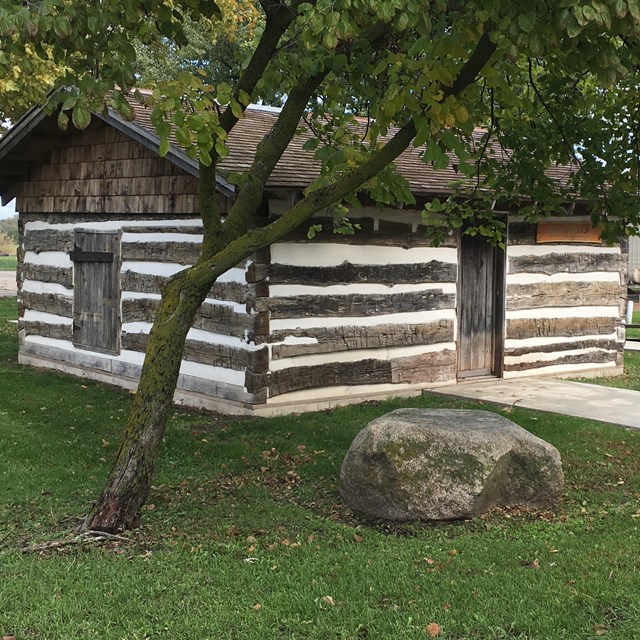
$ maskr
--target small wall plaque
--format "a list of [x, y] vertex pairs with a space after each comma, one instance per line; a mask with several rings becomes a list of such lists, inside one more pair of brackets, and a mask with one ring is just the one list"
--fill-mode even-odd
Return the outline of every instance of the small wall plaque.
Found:
[[551, 221], [537, 222], [536, 243], [579, 243], [592, 244], [601, 242], [601, 226], [593, 227], [591, 221], [565, 221], [559, 222]]

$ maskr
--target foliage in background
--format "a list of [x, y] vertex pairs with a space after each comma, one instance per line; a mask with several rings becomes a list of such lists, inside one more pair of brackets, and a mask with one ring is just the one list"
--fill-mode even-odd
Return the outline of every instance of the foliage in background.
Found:
[[13, 242], [14, 246], [18, 244], [18, 239], [19, 235], [18, 230], [18, 214], [7, 218], [0, 219], [0, 230], [4, 235], [5, 237], [9, 239]]

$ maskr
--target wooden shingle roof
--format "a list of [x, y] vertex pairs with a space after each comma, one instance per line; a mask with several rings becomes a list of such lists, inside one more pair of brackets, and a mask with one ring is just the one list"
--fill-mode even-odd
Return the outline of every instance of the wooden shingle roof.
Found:
[[[55, 116], [45, 116], [42, 107], [35, 107], [0, 140], [0, 193], [5, 201], [10, 194], [12, 185], [26, 177], [29, 168], [41, 160], [48, 147], [58, 143], [65, 134], [57, 128]], [[251, 105], [229, 135], [230, 154], [219, 165], [218, 188], [229, 196], [235, 189], [225, 178], [230, 172], [244, 172], [250, 167], [258, 144], [272, 128], [278, 116], [278, 109]], [[298, 190], [306, 188], [320, 173], [320, 165], [314, 159], [314, 153], [303, 149], [304, 142], [312, 135], [306, 124], [301, 123], [300, 132], [292, 140], [268, 180], [267, 187], [273, 189]], [[410, 147], [398, 157], [394, 163], [398, 171], [407, 181], [411, 192], [418, 197], [432, 196], [449, 192], [451, 183], [463, 177], [455, 169], [454, 159], [445, 170], [437, 170], [422, 161], [419, 148]], [[151, 123], [151, 108], [134, 102], [135, 119], [131, 122], [123, 120], [117, 112], [110, 111], [108, 115], [93, 114], [156, 152], [159, 148], [159, 140]], [[167, 159], [193, 175], [198, 175], [198, 163], [187, 156], [173, 139]], [[552, 167], [547, 174], [563, 183], [569, 177], [570, 166]]]

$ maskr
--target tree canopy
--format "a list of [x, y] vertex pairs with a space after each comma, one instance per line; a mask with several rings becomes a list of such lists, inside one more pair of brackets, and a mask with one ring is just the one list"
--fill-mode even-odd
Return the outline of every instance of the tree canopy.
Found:
[[[363, 190], [379, 203], [413, 202], [406, 183], [393, 170], [392, 161], [411, 144], [422, 150], [425, 163], [441, 169], [453, 161], [461, 179], [450, 199], [428, 203], [426, 212], [437, 239], [447, 228], [465, 226], [467, 233], [481, 233], [500, 243], [505, 225], [497, 211], [516, 208], [532, 221], [581, 196], [592, 204], [592, 216], [610, 238], [626, 232], [629, 222], [638, 222], [638, 82], [640, 11], [638, 0], [561, 0], [551, 3], [498, 0], [259, 0], [253, 41], [237, 76], [223, 80], [208, 74], [201, 64], [186, 65], [166, 79], [157, 74], [150, 99], [162, 154], [168, 151], [171, 131], [189, 155], [200, 161], [200, 209], [205, 231], [200, 260], [168, 282], [151, 334], [142, 378], [115, 468], [88, 524], [107, 530], [130, 526], [148, 491], [167, 410], [176, 384], [184, 341], [195, 313], [215, 278], [247, 256], [308, 221], [317, 212], [333, 206], [339, 217]], [[3, 38], [0, 77], [11, 77], [14, 61], [25, 56], [60, 66], [59, 91], [50, 97], [49, 109], [59, 108], [59, 125], [86, 128], [93, 112], [111, 106], [130, 118], [133, 110], [125, 97], [139, 82], [140, 47], [163, 45], [173, 52], [185, 52], [195, 36], [190, 27], [205, 20], [223, 20], [224, 8], [212, 0], [102, 0], [96, 4], [70, 0], [0, 0], [0, 34]], [[240, 189], [223, 225], [214, 192], [217, 162], [228, 153], [226, 139], [250, 102], [270, 101], [275, 95], [283, 98], [283, 108], [270, 134], [259, 144], [251, 169], [234, 178]], [[264, 225], [255, 224], [270, 173], [305, 117], [318, 137], [306, 144], [322, 164], [322, 173], [288, 212]], [[555, 165], [570, 165], [559, 184], [548, 172]], [[367, 117], [366, 134], [357, 126], [356, 115]], [[237, 7], [250, 10], [254, 3], [238, 2]]]

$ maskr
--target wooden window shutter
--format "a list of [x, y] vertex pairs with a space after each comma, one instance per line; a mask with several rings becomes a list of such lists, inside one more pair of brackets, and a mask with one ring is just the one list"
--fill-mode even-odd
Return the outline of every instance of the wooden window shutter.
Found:
[[120, 351], [120, 247], [121, 231], [85, 230], [75, 230], [74, 241], [74, 249], [70, 254], [74, 267], [73, 345], [79, 348], [117, 355]]

